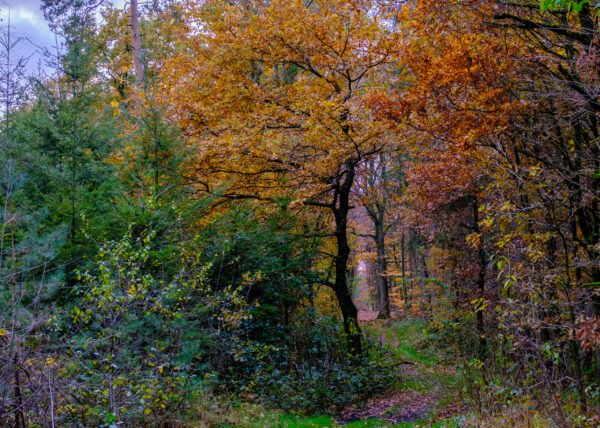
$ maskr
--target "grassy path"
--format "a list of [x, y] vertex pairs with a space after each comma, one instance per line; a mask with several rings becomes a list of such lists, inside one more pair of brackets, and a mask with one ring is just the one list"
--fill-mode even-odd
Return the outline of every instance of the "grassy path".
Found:
[[444, 364], [444, 355], [427, 347], [427, 336], [424, 330], [424, 324], [417, 322], [398, 322], [388, 323], [380, 321], [375, 321], [365, 326], [365, 333], [389, 347], [397, 364], [398, 381], [393, 385], [380, 397], [375, 397], [354, 408], [348, 409], [337, 422], [341, 423], [352, 422], [346, 426], [402, 427], [425, 426], [458, 426], [452, 420], [453, 416], [460, 412], [459, 397], [460, 376], [453, 368]]

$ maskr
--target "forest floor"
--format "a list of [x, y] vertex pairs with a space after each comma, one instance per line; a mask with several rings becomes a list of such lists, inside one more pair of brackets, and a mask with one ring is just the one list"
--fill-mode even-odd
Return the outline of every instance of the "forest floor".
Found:
[[461, 375], [452, 364], [452, 358], [428, 345], [429, 337], [424, 330], [425, 323], [417, 321], [395, 321], [369, 320], [363, 323], [363, 328], [366, 334], [388, 347], [394, 358], [394, 366], [398, 372], [397, 381], [380, 394], [343, 410], [337, 417], [325, 416], [306, 417], [272, 413], [254, 410], [243, 415], [231, 426], [305, 428], [345, 427], [352, 428], [400, 427], [460, 427], [461, 413], [466, 411], [459, 392], [462, 382]]
[[398, 382], [380, 395], [344, 410], [339, 418], [335, 422], [341, 425], [378, 427], [447, 426], [457, 426], [452, 420], [464, 410], [464, 406], [459, 397], [460, 375], [440, 351], [434, 352], [427, 344], [428, 337], [423, 323], [416, 321], [409, 322], [373, 320], [363, 324], [366, 334], [390, 348], [398, 371]]

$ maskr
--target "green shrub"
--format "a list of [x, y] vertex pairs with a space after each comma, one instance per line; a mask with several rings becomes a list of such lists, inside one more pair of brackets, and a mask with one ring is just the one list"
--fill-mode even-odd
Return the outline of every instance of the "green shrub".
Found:
[[223, 380], [224, 385], [233, 386], [234, 390], [244, 399], [258, 402], [266, 406], [281, 409], [288, 412], [304, 414], [326, 413], [331, 414], [348, 405], [393, 383], [394, 373], [391, 367], [391, 358], [379, 345], [367, 343], [365, 354], [358, 358], [348, 355], [344, 334], [339, 321], [331, 318], [321, 318], [311, 327], [293, 330], [287, 343], [277, 346], [253, 342], [239, 343], [235, 350], [233, 363]]

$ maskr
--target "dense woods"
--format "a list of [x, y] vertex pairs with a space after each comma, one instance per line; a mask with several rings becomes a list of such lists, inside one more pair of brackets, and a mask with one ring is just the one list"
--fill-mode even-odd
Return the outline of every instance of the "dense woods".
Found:
[[41, 0], [41, 8], [59, 46], [44, 51], [45, 64], [36, 75], [28, 75], [27, 58], [15, 54], [23, 39], [13, 35], [10, 23], [2, 28], [0, 50], [0, 426], [21, 428], [43, 426], [334, 426], [352, 422], [353, 426], [486, 426], [597, 427], [600, 419], [600, 4], [587, 0], [178, 0], [130, 1], [120, 8], [99, 0]]

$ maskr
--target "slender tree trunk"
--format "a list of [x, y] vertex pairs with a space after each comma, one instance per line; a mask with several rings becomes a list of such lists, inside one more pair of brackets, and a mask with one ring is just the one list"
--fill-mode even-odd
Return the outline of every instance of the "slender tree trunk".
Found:
[[427, 311], [429, 319], [433, 319], [432, 298], [432, 291], [429, 287], [429, 273], [427, 269], [425, 254], [421, 254], [421, 271], [423, 284], [423, 288], [426, 293], [427, 297]]
[[132, 34], [133, 59], [136, 81], [139, 85], [145, 80], [145, 73], [141, 55], [141, 39], [139, 29], [139, 21], [138, 0], [131, 0], [130, 7], [130, 19]]
[[20, 371], [18, 357], [17, 352], [14, 357], [14, 364], [15, 370], [14, 374], [15, 382], [14, 390], [15, 398], [15, 428], [25, 428], [26, 426], [25, 420], [23, 412], [23, 399], [21, 390], [20, 375]]
[[402, 291], [404, 299], [404, 312], [405, 318], [407, 317], [410, 309], [410, 299], [408, 293], [406, 279], [406, 262], [405, 239], [405, 235], [403, 232], [401, 239], [401, 271]]
[[70, 231], [69, 236], [70, 244], [73, 246], [75, 242], [76, 224], [76, 215], [77, 171], [77, 150], [75, 139], [73, 135], [71, 143], [71, 162], [70, 205], [71, 214], [70, 219]]
[[[478, 297], [483, 300], [485, 296], [486, 262], [485, 253], [483, 243], [483, 237], [481, 237], [478, 250], [479, 272], [477, 281]], [[485, 328], [483, 309], [478, 306], [476, 314], [476, 320], [477, 330], [479, 337], [479, 351], [481, 358], [485, 357], [487, 350], [487, 342]], [[473, 204], [473, 223], [476, 233], [481, 233], [478, 225], [479, 221], [479, 205], [476, 199]]]
[[378, 302], [379, 318], [384, 319], [390, 318], [390, 311], [389, 288], [388, 282], [386, 274], [387, 270], [387, 266], [385, 246], [385, 233], [383, 221], [381, 218], [374, 222], [377, 252], [377, 276], [378, 298]]
[[7, 140], [8, 138], [8, 132], [10, 123], [9, 119], [11, 111], [11, 69], [10, 71], [11, 63], [11, 53], [12, 49], [11, 38], [11, 10], [9, 6], [8, 10], [8, 14], [7, 31], [6, 35], [7, 39], [6, 49], [6, 53], [5, 92], [5, 106], [4, 119], [5, 129], [7, 133]]
[[[408, 253], [409, 269], [411, 273], [411, 283], [413, 287], [413, 290], [419, 290], [420, 280], [419, 266], [418, 257], [419, 249], [418, 247], [419, 245], [416, 233], [411, 228], [408, 241]], [[423, 296], [419, 294], [418, 298], [419, 310], [422, 311], [424, 310], [423, 305]]]

